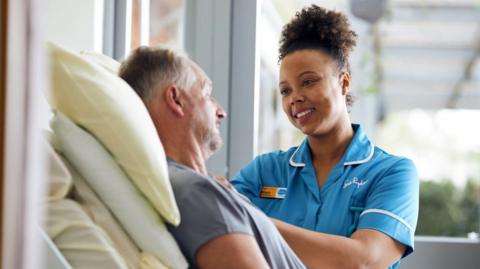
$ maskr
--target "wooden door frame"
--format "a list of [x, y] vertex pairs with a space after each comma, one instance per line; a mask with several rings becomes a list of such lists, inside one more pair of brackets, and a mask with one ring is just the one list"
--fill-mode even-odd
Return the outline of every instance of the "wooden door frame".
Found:
[[1, 0], [1, 29], [0, 44], [2, 45], [0, 54], [2, 66], [0, 70], [1, 99], [0, 107], [1, 119], [0, 136], [1, 157], [0, 165], [2, 170], [0, 182], [1, 186], [0, 194], [1, 204], [1, 267], [24, 269], [41, 267], [41, 255], [39, 231], [41, 212], [42, 196], [46, 186], [45, 182], [47, 165], [45, 158], [45, 142], [41, 128], [42, 122], [46, 121], [46, 111], [42, 111], [41, 92], [46, 91], [47, 79], [46, 52], [44, 46], [44, 22], [42, 18], [42, 12], [45, 5], [41, 1], [21, 0]]
[[[2, 253], [3, 237], [3, 212], [4, 202], [3, 204], [4, 196], [4, 171], [3, 167], [4, 163], [4, 139], [5, 117], [5, 104], [6, 82], [7, 70], [6, 66], [7, 46], [7, 40], [8, 4], [8, 0], [5, 0], [0, 2], [0, 253]], [[0, 255], [0, 268], [2, 263], [2, 255]]]

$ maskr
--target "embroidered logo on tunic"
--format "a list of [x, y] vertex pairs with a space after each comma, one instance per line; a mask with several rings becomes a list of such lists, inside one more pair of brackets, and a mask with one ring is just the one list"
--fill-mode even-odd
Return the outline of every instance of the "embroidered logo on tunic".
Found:
[[359, 188], [367, 182], [369, 180], [360, 180], [356, 177], [354, 177], [354, 178], [350, 180], [346, 180], [344, 183], [343, 188], [344, 189], [352, 185], [356, 185], [358, 189]]

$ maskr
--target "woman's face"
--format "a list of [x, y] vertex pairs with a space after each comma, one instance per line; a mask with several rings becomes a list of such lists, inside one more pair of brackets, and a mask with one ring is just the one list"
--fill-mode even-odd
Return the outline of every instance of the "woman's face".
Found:
[[304, 49], [293, 52], [284, 57], [280, 66], [280, 80], [279, 87], [282, 98], [283, 108], [289, 119], [293, 125], [307, 135], [324, 135], [345, 123], [342, 121], [348, 120], [348, 114], [346, 106], [345, 98], [349, 88], [350, 78], [349, 74], [345, 72], [339, 72], [337, 62], [327, 54], [321, 51], [317, 50]]

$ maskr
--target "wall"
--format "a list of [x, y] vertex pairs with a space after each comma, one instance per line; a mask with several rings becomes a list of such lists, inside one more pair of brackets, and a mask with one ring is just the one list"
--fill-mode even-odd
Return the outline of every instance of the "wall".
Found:
[[102, 52], [103, 6], [103, 0], [47, 0], [46, 11], [47, 9], [46, 24], [46, 35], [47, 39], [74, 51], [88, 50]]
[[414, 254], [406, 258], [401, 264], [399, 268], [404, 269], [469, 269], [480, 268], [480, 245], [478, 241], [465, 239], [439, 238], [427, 238], [417, 237], [415, 241], [415, 250]]

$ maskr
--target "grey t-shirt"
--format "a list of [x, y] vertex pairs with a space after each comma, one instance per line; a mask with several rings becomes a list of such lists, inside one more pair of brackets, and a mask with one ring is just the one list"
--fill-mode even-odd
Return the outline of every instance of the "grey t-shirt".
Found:
[[168, 226], [169, 230], [175, 238], [188, 261], [191, 268], [197, 268], [195, 260], [196, 251], [206, 242], [218, 236], [230, 233], [242, 233], [254, 236], [267, 262], [271, 268], [306, 268], [284, 240], [274, 225], [265, 214], [253, 206], [240, 194], [230, 190], [212, 178], [201, 175], [189, 168], [172, 160], [168, 160], [169, 174], [175, 196], [181, 215], [181, 222], [178, 227]]

